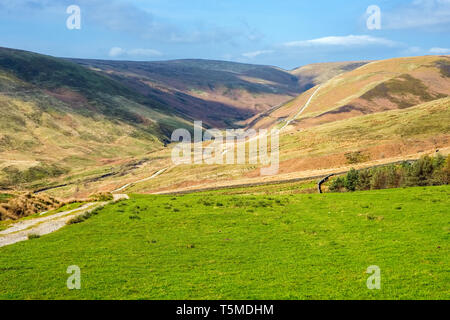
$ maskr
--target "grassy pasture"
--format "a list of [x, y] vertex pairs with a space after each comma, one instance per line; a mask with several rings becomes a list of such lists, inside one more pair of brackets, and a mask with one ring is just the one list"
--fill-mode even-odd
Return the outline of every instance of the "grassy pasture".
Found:
[[[129, 200], [106, 206], [98, 214], [79, 224], [70, 225], [55, 233], [35, 239], [0, 248], [0, 298], [7, 299], [293, 299], [450, 299], [449, 252], [449, 186], [383, 190], [338, 194], [232, 195], [219, 192], [176, 196], [135, 195]], [[81, 290], [67, 290], [67, 266], [78, 265], [81, 269]], [[368, 290], [366, 268], [375, 264], [381, 268], [381, 290]]]

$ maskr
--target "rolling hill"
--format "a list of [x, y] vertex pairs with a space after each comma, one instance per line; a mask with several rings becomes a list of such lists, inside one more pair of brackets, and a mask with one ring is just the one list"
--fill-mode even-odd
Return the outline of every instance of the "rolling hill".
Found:
[[108, 76], [148, 97], [174, 107], [185, 119], [202, 120], [208, 127], [227, 128], [242, 124], [249, 118], [293, 98], [302, 92], [297, 77], [284, 70], [275, 67], [209, 60], [180, 60], [153, 62], [112, 61], [71, 59], [71, 61]]
[[[396, 109], [402, 109], [446, 97], [450, 94], [450, 79], [449, 74], [450, 56], [425, 56], [423, 57], [400, 58], [371, 62], [353, 70], [337, 76], [322, 84], [308, 107], [296, 121], [291, 124], [297, 128], [303, 128], [336, 121], [356, 116]], [[260, 119], [253, 126], [258, 127], [272, 127], [288, 118], [292, 119], [300, 107], [308, 100], [318, 87], [316, 86]]]
[[205, 60], [182, 60], [162, 62], [133, 62], [63, 59], [14, 49], [0, 48], [0, 106], [3, 116], [0, 120], [0, 183], [3, 188], [44, 188], [49, 185], [91, 180], [114, 173], [124, 174], [129, 169], [146, 162], [146, 155], [164, 147], [174, 129], [183, 127], [191, 129], [193, 120], [204, 120], [205, 126], [236, 127], [261, 110], [265, 110], [290, 99], [301, 92], [296, 77], [285, 71], [274, 67]]
[[108, 76], [137, 91], [144, 95], [173, 107], [182, 114], [184, 118], [194, 120], [202, 120], [208, 127], [227, 128], [248, 125], [256, 116], [284, 103], [317, 84], [322, 83], [337, 75], [355, 69], [367, 62], [360, 62], [324, 63], [305, 66], [291, 71], [284, 70], [276, 67], [221, 61], [193, 59], [150, 62], [116, 61], [69, 59], [71, 61]]
[[347, 72], [351, 71], [368, 63], [368, 61], [355, 61], [353, 62], [341, 62], [323, 63], [319, 63], [311, 64], [294, 69], [290, 73], [294, 75], [299, 79], [298, 82], [302, 91], [306, 91], [315, 86], [323, 83], [334, 77]]
[[311, 177], [348, 170], [352, 167], [365, 167], [411, 159], [416, 159], [425, 154], [434, 153], [439, 150], [445, 154], [449, 152], [450, 142], [450, 79], [448, 75], [449, 56], [428, 56], [412, 58], [400, 58], [373, 62], [333, 78], [319, 86], [314, 87], [286, 104], [269, 113], [263, 115], [254, 125], [254, 129], [280, 127], [289, 119], [293, 118], [315, 92], [310, 104], [301, 115], [281, 132], [280, 143], [280, 169], [278, 175], [269, 178], [260, 176], [260, 165], [250, 164], [229, 166], [217, 165], [186, 165], [173, 167], [166, 171], [163, 177], [134, 186], [130, 191], [139, 192], [155, 192], [177, 190], [190, 190], [235, 185], [287, 180], [305, 177]]
[[447, 97], [450, 93], [450, 79], [448, 70], [450, 65], [450, 56], [425, 56], [423, 57], [399, 58], [369, 63], [355, 70], [334, 78], [323, 85], [308, 109], [298, 120], [297, 126], [306, 127], [326, 123], [361, 115], [396, 109], [405, 109], [423, 103]]
[[[129, 188], [132, 192], [156, 192], [253, 183], [313, 176], [357, 166], [367, 166], [413, 158], [438, 149], [447, 150], [450, 143], [449, 56], [433, 56], [391, 59], [383, 61], [312, 65], [288, 72], [277, 68], [216, 61], [184, 60], [161, 62], [136, 62], [60, 59], [16, 50], [0, 49], [0, 105], [4, 115], [0, 120], [0, 178], [3, 187], [43, 188], [54, 185], [64, 185], [50, 194], [63, 197], [84, 196], [100, 191], [110, 191], [138, 180], [145, 181]], [[282, 131], [280, 139], [280, 171], [275, 177], [259, 177], [260, 164], [224, 165], [171, 165], [171, 148], [164, 147], [174, 128], [191, 127], [193, 118], [204, 120], [207, 126], [239, 126], [239, 121], [254, 129], [281, 127], [289, 120], [289, 125]], [[296, 94], [302, 77], [312, 82], [310, 89], [278, 107], [269, 109], [274, 100], [285, 101]], [[265, 103], [264, 112], [254, 115], [258, 107], [242, 97], [248, 94]], [[226, 99], [223, 89], [239, 94], [232, 104], [222, 102]], [[166, 172], [154, 179], [147, 178], [165, 167]], [[309, 99], [310, 103], [300, 116], [299, 111]]]
[[0, 121], [0, 179], [3, 187], [15, 187], [45, 178], [47, 183], [53, 179], [69, 173], [74, 174], [78, 171], [99, 170], [111, 161], [121, 161], [150, 152], [162, 147], [164, 142], [169, 140], [171, 132], [176, 128], [189, 126], [188, 122], [182, 118], [170, 107], [131, 90], [120, 83], [102, 75], [73, 63], [60, 59], [18, 50], [0, 48], [0, 106], [2, 114]]

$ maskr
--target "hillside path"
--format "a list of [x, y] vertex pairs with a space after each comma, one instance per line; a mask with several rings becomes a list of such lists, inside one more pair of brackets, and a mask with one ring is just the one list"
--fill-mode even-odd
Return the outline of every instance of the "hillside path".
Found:
[[285, 129], [288, 126], [302, 114], [308, 107], [310, 103], [316, 94], [320, 89], [322, 85], [319, 85], [301, 109], [297, 112], [292, 119], [288, 120], [280, 130], [281, 131]]
[[[168, 167], [161, 169], [153, 174], [152, 176], [142, 179], [129, 183], [126, 184], [110, 192], [113, 193], [121, 191], [122, 191], [138, 183], [144, 182], [155, 178], [157, 177], [166, 171], [166, 170], [170, 168]], [[114, 197], [119, 196], [121, 196], [118, 194], [113, 194]], [[122, 196], [124, 196], [123, 194]]]
[[[7, 229], [0, 232], [0, 247], [6, 246], [12, 244], [22, 241], [28, 240], [28, 236], [31, 234], [40, 236], [48, 234], [58, 230], [65, 226], [67, 222], [76, 217], [109, 203], [111, 202], [91, 202], [83, 205], [79, 208], [61, 212], [48, 216], [25, 220], [17, 222]], [[128, 195], [124, 194], [114, 194], [114, 201], [125, 199], [129, 199]]]
[[[112, 193], [123, 191], [133, 185], [153, 179], [157, 177], [166, 171], [169, 167], [167, 167], [158, 171], [151, 176], [134, 182], [128, 183], [112, 191]], [[321, 85], [320, 84], [317, 88], [309, 98], [307, 101], [294, 116], [293, 118], [286, 122], [284, 126], [279, 130], [281, 132], [307, 109], [310, 103], [321, 87]], [[239, 142], [237, 143], [249, 143], [249, 142], [259, 138], [260, 137], [259, 133], [258, 135], [252, 137], [245, 141]], [[225, 146], [225, 150], [224, 151], [223, 149], [222, 156], [226, 154], [229, 150], [230, 149]], [[226, 142], [221, 145], [226, 145]]]

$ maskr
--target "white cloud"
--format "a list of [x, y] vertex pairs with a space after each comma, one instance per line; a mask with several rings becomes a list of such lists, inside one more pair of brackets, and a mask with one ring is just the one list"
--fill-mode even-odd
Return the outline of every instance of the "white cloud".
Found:
[[392, 11], [384, 12], [382, 7], [383, 28], [390, 29], [426, 28], [435, 27], [445, 27], [446, 30], [450, 24], [450, 0], [414, 0], [407, 4], [399, 6]]
[[162, 42], [179, 44], [188, 43], [207, 43], [224, 43], [233, 44], [244, 41], [258, 42], [265, 36], [257, 29], [252, 27], [243, 21], [236, 26], [218, 25], [214, 22], [199, 21], [195, 19], [182, 25], [171, 21], [170, 17], [157, 15], [139, 5], [137, 1], [113, 0], [0, 0], [0, 11], [8, 11], [13, 14], [22, 16], [26, 14], [34, 16], [47, 13], [64, 12], [67, 6], [74, 3], [80, 6], [82, 11], [82, 21], [86, 24], [99, 26], [115, 32], [125, 32], [146, 40], [154, 40]]
[[269, 54], [275, 52], [272, 50], [261, 50], [257, 51], [244, 53], [241, 55], [245, 57], [251, 59], [264, 54]]
[[121, 57], [142, 58], [150, 58], [160, 56], [164, 55], [159, 51], [154, 49], [147, 49], [139, 48], [126, 50], [122, 48], [118, 47], [112, 47], [109, 52], [109, 56], [114, 58]]
[[450, 48], [444, 48], [434, 47], [429, 50], [430, 53], [435, 54], [442, 54], [447, 55], [445, 54], [450, 54]]
[[125, 52], [125, 50], [119, 47], [114, 47], [110, 49], [109, 54], [110, 57], [117, 57], [123, 55]]
[[295, 41], [284, 43], [283, 46], [288, 47], [307, 47], [330, 46], [334, 46], [353, 47], [375, 45], [388, 46], [392, 47], [398, 45], [396, 42], [387, 39], [365, 35], [350, 35], [346, 36], [331, 36], [308, 40]]
[[154, 49], [145, 49], [139, 48], [137, 49], [132, 49], [127, 51], [127, 54], [131, 56], [154, 57], [156, 56], [160, 56], [163, 54], [159, 51]]
[[400, 54], [403, 56], [414, 56], [423, 55], [427, 53], [427, 52], [426, 48], [425, 50], [420, 47], [416, 46], [411, 46], [401, 51]]

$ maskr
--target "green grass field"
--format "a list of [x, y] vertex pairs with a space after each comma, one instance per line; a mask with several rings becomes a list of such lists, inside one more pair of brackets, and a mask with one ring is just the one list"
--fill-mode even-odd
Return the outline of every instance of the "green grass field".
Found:
[[[218, 192], [177, 196], [135, 195], [129, 200], [106, 206], [90, 219], [79, 224], [70, 225], [55, 233], [35, 239], [0, 248], [0, 299], [446, 299], [450, 299], [449, 204], [450, 186], [441, 186], [333, 194], [233, 195]], [[78, 265], [81, 269], [81, 290], [67, 290], [67, 266]], [[381, 268], [381, 290], [368, 290], [366, 268], [375, 264]]]

